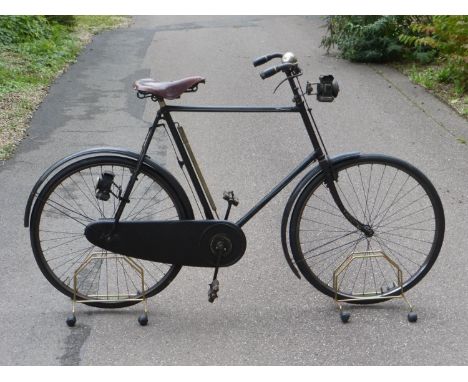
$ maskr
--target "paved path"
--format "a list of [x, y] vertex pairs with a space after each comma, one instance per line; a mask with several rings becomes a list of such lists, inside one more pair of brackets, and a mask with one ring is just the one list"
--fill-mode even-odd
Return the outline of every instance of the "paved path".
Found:
[[[0, 363], [8, 365], [53, 364], [69, 365], [134, 364], [165, 365], [254, 365], [465, 364], [468, 351], [468, 234], [468, 147], [456, 141], [457, 136], [468, 138], [467, 122], [433, 97], [388, 67], [352, 64], [326, 55], [318, 46], [323, 31], [319, 17], [138, 17], [130, 28], [104, 33], [93, 41], [70, 69], [51, 87], [49, 96], [32, 118], [30, 131], [14, 158], [0, 168], [0, 209], [1, 213], [0, 252], [0, 291]], [[141, 306], [113, 312], [78, 306], [78, 325], [72, 330], [64, 324], [72, 304], [43, 278], [33, 258], [27, 230], [22, 227], [23, 212], [30, 188], [49, 164], [68, 154], [91, 146], [112, 145], [138, 150], [155, 111], [153, 103], [137, 100], [131, 86], [134, 79], [151, 76], [164, 81], [194, 74], [208, 78], [197, 93], [182, 97], [188, 104], [290, 104], [290, 95], [285, 87], [272, 94], [278, 78], [262, 81], [250, 63], [254, 57], [271, 51], [295, 51], [308, 80], [315, 81], [321, 73], [334, 73], [343, 90], [334, 104], [311, 103], [330, 153], [347, 151], [382, 152], [404, 158], [422, 169], [432, 179], [441, 196], [446, 212], [446, 239], [439, 259], [429, 274], [409, 295], [419, 314], [418, 324], [407, 323], [405, 306], [400, 300], [374, 306], [352, 308], [352, 321], [346, 326], [340, 322], [333, 302], [292, 274], [283, 258], [279, 236], [280, 218], [290, 187], [245, 227], [249, 243], [245, 256], [236, 266], [220, 271], [221, 293], [214, 306], [205, 301], [211, 270], [184, 268], [174, 282], [160, 295], [150, 300], [150, 325], [142, 329], [136, 322]], [[224, 206], [221, 197], [223, 189], [235, 189], [242, 203], [232, 214], [237, 219], [306, 155], [309, 147], [299, 120], [289, 115], [196, 115], [182, 115], [177, 119], [185, 126], [219, 207]], [[149, 153], [170, 168], [174, 168], [172, 153], [161, 135]]]

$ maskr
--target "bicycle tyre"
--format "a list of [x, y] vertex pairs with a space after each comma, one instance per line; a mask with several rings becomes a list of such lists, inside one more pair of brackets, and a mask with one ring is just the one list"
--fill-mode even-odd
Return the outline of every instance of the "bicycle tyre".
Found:
[[[435, 188], [426, 176], [414, 166], [397, 158], [376, 154], [367, 154], [341, 162], [333, 166], [338, 179], [335, 183], [340, 197], [348, 211], [375, 230], [374, 236], [368, 238], [347, 221], [336, 206], [324, 182], [324, 173], [320, 173], [308, 183], [298, 197], [291, 216], [289, 231], [290, 245], [294, 261], [303, 276], [318, 290], [328, 296], [361, 304], [382, 302], [384, 298], [399, 295], [402, 291], [398, 282], [390, 282], [392, 277], [399, 273], [383, 258], [367, 258], [357, 259], [343, 273], [341, 282], [338, 278], [341, 274], [336, 270], [350, 255], [370, 251], [383, 252], [399, 266], [403, 276], [403, 293], [417, 284], [429, 271], [438, 257], [443, 241], [445, 226], [443, 206]], [[334, 275], [337, 279], [339, 287], [337, 291], [333, 288]], [[356, 273], [354, 280], [347, 276], [345, 272]], [[417, 222], [410, 222], [410, 217], [416, 217]], [[305, 239], [310, 239], [311, 249]], [[394, 189], [396, 194], [389, 197]]]
[[[129, 158], [109, 155], [84, 159], [67, 166], [50, 179], [44, 186], [38, 196], [31, 215], [30, 234], [32, 248], [37, 264], [48, 281], [58, 290], [65, 295], [72, 298], [74, 294], [72, 279], [78, 265], [96, 249], [84, 236], [84, 227], [87, 222], [100, 218], [112, 218], [119, 200], [113, 194], [107, 202], [98, 200], [95, 195], [95, 179], [106, 170], [114, 171], [115, 177], [114, 190], [117, 185], [124, 191], [131, 174], [136, 165], [136, 161]], [[128, 204], [122, 216], [121, 220], [132, 219], [141, 220], [141, 213], [145, 212], [144, 216], [164, 220], [169, 212], [177, 219], [190, 219], [189, 206], [184, 205], [171, 181], [167, 180], [155, 169], [143, 163], [130, 198], [135, 204]], [[88, 305], [101, 308], [120, 308], [134, 305], [140, 301], [127, 301], [117, 298], [111, 302], [95, 301], [109, 296], [109, 282], [119, 290], [119, 277], [125, 280], [125, 288], [135, 299], [142, 298], [141, 282], [127, 263], [116, 259], [113, 271], [109, 269], [114, 265], [106, 259], [95, 263], [88, 273], [94, 272], [93, 280], [80, 279], [78, 285], [87, 283], [91, 284], [88, 291], [78, 290], [77, 299]], [[143, 260], [133, 259], [144, 269], [145, 283], [144, 297], [151, 297], [160, 292], [168, 286], [180, 271], [182, 266], [149, 262]], [[104, 275], [104, 267], [107, 284], [107, 295], [99, 293]], [[164, 213], [152, 210], [158, 203], [164, 203]], [[61, 266], [51, 263], [63, 258]], [[106, 257], [112, 253], [104, 251]], [[66, 251], [65, 255], [57, 251]], [[81, 245], [79, 252], [75, 249]]]

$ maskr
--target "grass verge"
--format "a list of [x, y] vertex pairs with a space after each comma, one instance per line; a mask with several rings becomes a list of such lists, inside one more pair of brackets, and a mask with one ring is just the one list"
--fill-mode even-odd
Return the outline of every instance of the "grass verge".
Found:
[[46, 95], [48, 86], [62, 73], [66, 70], [69, 64], [75, 61], [76, 57], [84, 46], [91, 41], [92, 35], [105, 30], [130, 25], [131, 17], [115, 16], [76, 16], [76, 24], [73, 28], [60, 25], [54, 25], [50, 36], [32, 41], [5, 45], [0, 45], [0, 161], [4, 161], [12, 156], [17, 145], [26, 134], [30, 118]]
[[411, 81], [425, 88], [434, 95], [450, 106], [462, 116], [468, 120], [468, 95], [466, 93], [460, 93], [454, 84], [450, 83], [449, 72], [443, 64], [437, 64], [425, 65], [414, 63], [397, 63], [393, 65], [404, 74], [408, 76]]

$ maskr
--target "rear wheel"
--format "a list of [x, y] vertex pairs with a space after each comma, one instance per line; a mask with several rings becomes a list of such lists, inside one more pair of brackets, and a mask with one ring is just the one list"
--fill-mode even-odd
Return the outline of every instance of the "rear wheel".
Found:
[[[119, 204], [119, 194], [123, 193], [135, 167], [136, 161], [126, 158], [110, 156], [84, 159], [65, 168], [56, 175], [47, 183], [39, 194], [31, 216], [30, 233], [33, 251], [37, 262], [44, 275], [55, 288], [69, 297], [73, 297], [75, 273], [77, 281], [77, 298], [81, 300], [96, 300], [86, 304], [103, 308], [118, 308], [133, 305], [139, 301], [128, 301], [128, 297], [138, 299], [144, 295], [150, 297], [162, 291], [172, 281], [182, 266], [151, 262], [138, 259], [127, 259], [96, 247], [87, 240], [84, 234], [85, 226], [96, 219], [113, 218]], [[152, 168], [143, 165], [121, 219], [126, 221], [149, 220], [180, 220], [189, 218], [186, 208], [171, 185]], [[114, 175], [108, 201], [96, 197], [96, 183], [105, 173]], [[140, 268], [144, 271], [144, 290], [142, 287]]]
[[370, 226], [375, 233], [369, 237], [349, 223], [335, 204], [321, 174], [304, 188], [298, 199], [291, 216], [290, 231], [290, 244], [295, 263], [306, 279], [324, 294], [335, 298], [334, 278], [337, 284], [337, 298], [349, 299], [359, 303], [372, 303], [382, 301], [378, 298], [401, 294], [397, 271], [401, 269], [403, 291], [408, 290], [419, 282], [431, 268], [438, 255], [443, 241], [445, 224], [442, 204], [436, 190], [427, 178], [415, 167], [398, 159], [381, 155], [362, 155], [357, 158], [342, 162], [333, 167], [337, 174], [336, 188], [346, 209], [361, 222]]

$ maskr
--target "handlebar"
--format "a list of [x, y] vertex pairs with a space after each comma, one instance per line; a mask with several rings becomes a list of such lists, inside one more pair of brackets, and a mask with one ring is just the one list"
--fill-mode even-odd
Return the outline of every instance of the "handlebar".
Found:
[[269, 78], [270, 77], [281, 71], [285, 71], [292, 68], [297, 66], [297, 64], [286, 63], [271, 67], [267, 69], [260, 73], [260, 77], [263, 79]]
[[254, 68], [255, 67], [259, 66], [269, 61], [274, 58], [280, 58], [284, 55], [281, 53], [274, 53], [259, 57], [253, 61]]

